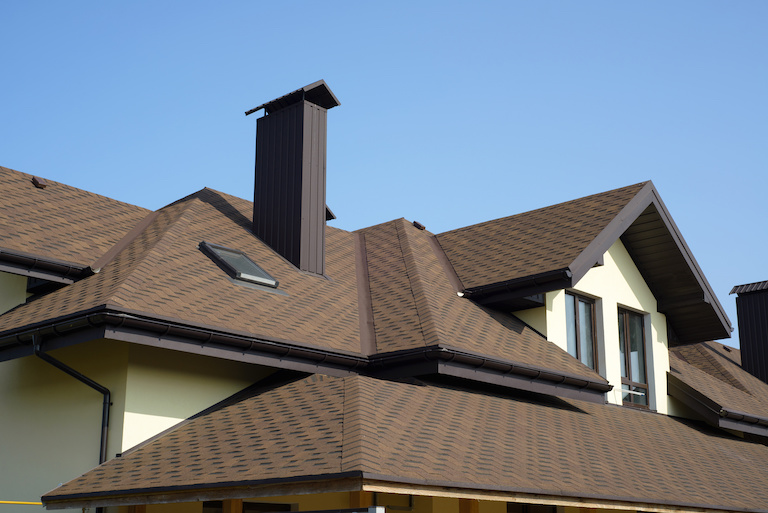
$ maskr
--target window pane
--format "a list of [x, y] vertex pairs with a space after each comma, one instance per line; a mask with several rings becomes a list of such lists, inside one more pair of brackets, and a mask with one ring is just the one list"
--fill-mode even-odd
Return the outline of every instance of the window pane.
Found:
[[577, 346], [576, 322], [575, 309], [575, 305], [574, 305], [576, 298], [570, 294], [566, 294], [566, 313], [567, 335], [567, 349], [570, 354], [578, 359]]
[[629, 313], [629, 320], [630, 354], [631, 374], [630, 379], [638, 383], [646, 383], [645, 374], [645, 360], [643, 342], [643, 319], [641, 315]]
[[594, 356], [592, 316], [592, 304], [584, 301], [579, 300], [579, 333], [581, 361], [586, 365], [594, 369]]
[[622, 398], [623, 402], [646, 406], [648, 405], [647, 398], [647, 389], [640, 387], [624, 384], [622, 386], [623, 397]]

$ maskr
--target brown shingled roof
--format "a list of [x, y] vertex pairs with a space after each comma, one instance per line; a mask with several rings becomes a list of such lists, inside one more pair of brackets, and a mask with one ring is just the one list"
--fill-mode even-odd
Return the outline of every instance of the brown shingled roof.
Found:
[[172, 491], [183, 496], [230, 497], [235, 489], [243, 496], [269, 495], [286, 483], [359, 476], [359, 487], [370, 481], [387, 482], [394, 486], [418, 486], [460, 491], [492, 491], [497, 495], [536, 494], [543, 499], [593, 499], [733, 511], [768, 511], [768, 474], [759, 470], [768, 459], [768, 447], [748, 443], [699, 425], [644, 411], [573, 401], [541, 401], [447, 387], [391, 382], [358, 376], [339, 378], [316, 376], [259, 393], [237, 403], [184, 422], [173, 431], [104, 464], [43, 496], [47, 507], [77, 507], [103, 503], [153, 503]]
[[[333, 228], [327, 229], [328, 279], [302, 273], [250, 233], [251, 202], [206, 189], [162, 209], [148, 227], [98, 273], [15, 309], [0, 317], [0, 332], [23, 328], [32, 318], [37, 324], [80, 313], [108, 308], [156, 319], [280, 340], [352, 353], [360, 353], [353, 235]], [[242, 250], [281, 283], [277, 292], [251, 288], [235, 283], [207, 256], [197, 248], [202, 240]]]
[[457, 295], [436, 253], [440, 248], [430, 244], [431, 234], [401, 219], [360, 231], [365, 235], [377, 350], [381, 353], [438, 345], [516, 362], [538, 368], [584, 376], [590, 380], [605, 381], [600, 376], [512, 315], [486, 308]]
[[454, 267], [465, 288], [469, 289], [485, 285], [502, 282], [555, 270], [568, 268], [585, 249], [648, 182], [638, 184], [511, 216], [478, 224], [439, 234], [437, 238]]
[[0, 211], [0, 249], [12, 250], [86, 266], [94, 262], [124, 236], [130, 229], [150, 212], [143, 208], [118, 201], [46, 179], [47, 185], [44, 189], [35, 187], [32, 182], [33, 176], [0, 166], [0, 189], [2, 193], [3, 207]]
[[[740, 365], [740, 355], [738, 350], [713, 342], [709, 342], [670, 349], [669, 394], [676, 398], [699, 413], [706, 420], [716, 426], [738, 429], [768, 437], [768, 385], [744, 370]], [[729, 424], [732, 420], [735, 424]]]

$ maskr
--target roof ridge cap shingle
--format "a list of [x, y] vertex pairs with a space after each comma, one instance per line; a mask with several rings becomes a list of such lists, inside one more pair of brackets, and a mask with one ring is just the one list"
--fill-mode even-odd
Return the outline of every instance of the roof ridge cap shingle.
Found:
[[172, 206], [177, 206], [177, 204], [170, 205], [163, 207], [157, 211], [158, 215], [152, 219], [150, 223], [138, 234], [134, 237], [132, 241], [115, 256], [112, 261], [118, 260], [123, 253], [130, 250], [133, 245], [138, 243], [141, 238], [155, 223], [162, 222], [163, 213], [171, 217], [161, 231], [161, 234], [145, 249], [140, 257], [131, 267], [127, 272], [114, 283], [110, 292], [106, 297], [106, 301], [111, 301], [116, 305], [122, 307], [127, 307], [123, 301], [119, 301], [117, 297], [124, 289], [125, 285], [131, 278], [135, 276], [149, 256], [152, 255], [160, 242], [168, 237], [171, 227], [187, 214], [193, 205], [203, 203], [197, 198], [192, 198], [199, 203], [191, 202], [183, 204], [178, 204], [178, 212], [170, 212]]
[[407, 231], [408, 227], [406, 219], [401, 218], [395, 222], [397, 233], [399, 243], [405, 264], [407, 277], [410, 284], [410, 288], [414, 299], [414, 304], [417, 316], [419, 320], [423, 339], [425, 343], [433, 337], [440, 343], [440, 330], [437, 329], [434, 315], [429, 305], [426, 288], [427, 286], [422, 279], [419, 270], [419, 265], [414, 254]]
[[[44, 179], [48, 187], [54, 186], [66, 188], [67, 189], [79, 191], [88, 195], [101, 198], [109, 201], [113, 203], [124, 205], [151, 212], [151, 209], [138, 205], [117, 199], [85, 189], [47, 178]], [[30, 179], [30, 180], [35, 177], [41, 178], [43, 176], [20, 171], [10, 168], [4, 166], [0, 166], [0, 170], [8, 171], [17, 174], [22, 175]]]
[[370, 472], [375, 471], [375, 462], [369, 459], [371, 454], [378, 454], [378, 444], [375, 417], [372, 423], [369, 414], [366, 418], [366, 413], [375, 415], [375, 410], [370, 407], [376, 403], [368, 390], [364, 390], [362, 377], [358, 375], [344, 377], [343, 390], [342, 435], [342, 457], [340, 458], [341, 472], [356, 471]]
[[554, 204], [532, 209], [507, 216], [497, 218], [439, 233], [438, 236], [461, 231], [469, 228], [473, 228], [491, 224], [501, 221], [536, 213], [547, 210], [559, 208], [579, 202], [610, 194], [635, 188], [638, 193], [645, 185], [652, 184], [652, 180], [648, 180], [642, 182], [597, 193], [561, 202]]
[[[688, 367], [687, 371], [705, 379], [714, 380], [730, 388], [732, 393], [742, 397], [745, 400], [750, 402], [756, 400], [755, 396], [746, 391], [742, 390], [703, 370], [691, 363], [680, 358], [676, 358], [677, 362], [682, 365]], [[711, 392], [700, 390], [693, 386], [687, 383], [679, 374], [675, 377], [695, 390], [700, 394], [706, 397], [721, 408], [726, 410], [730, 409], [728, 404], [723, 404], [718, 400], [711, 397]], [[670, 372], [681, 372], [675, 369], [670, 359]], [[755, 413], [753, 412], [744, 412], [747, 413]]]
[[[753, 395], [746, 387], [711, 354], [711, 350], [705, 343], [701, 343], [670, 349], [679, 359], [699, 370], [720, 381], [749, 395]], [[695, 363], [697, 362], [685, 356], [686, 347], [688, 351], [696, 351], [706, 362], [709, 368], [703, 368]]]

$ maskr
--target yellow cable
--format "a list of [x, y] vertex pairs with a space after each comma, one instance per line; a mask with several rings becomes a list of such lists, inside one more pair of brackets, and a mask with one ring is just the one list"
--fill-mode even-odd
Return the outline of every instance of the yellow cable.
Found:
[[42, 502], [36, 502], [16, 501], [8, 501], [0, 500], [0, 504], [22, 505], [42, 505]]

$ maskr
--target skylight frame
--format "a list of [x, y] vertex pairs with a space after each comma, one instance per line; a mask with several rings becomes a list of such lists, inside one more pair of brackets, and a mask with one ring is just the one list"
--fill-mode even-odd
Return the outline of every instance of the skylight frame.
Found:
[[[228, 273], [233, 279], [255, 284], [271, 288], [277, 288], [280, 283], [261, 267], [257, 264], [243, 251], [203, 241], [199, 244], [199, 248], [220, 267]], [[236, 262], [237, 259], [244, 259], [243, 263], [245, 267], [239, 266]], [[251, 267], [251, 269], [244, 268]]]

